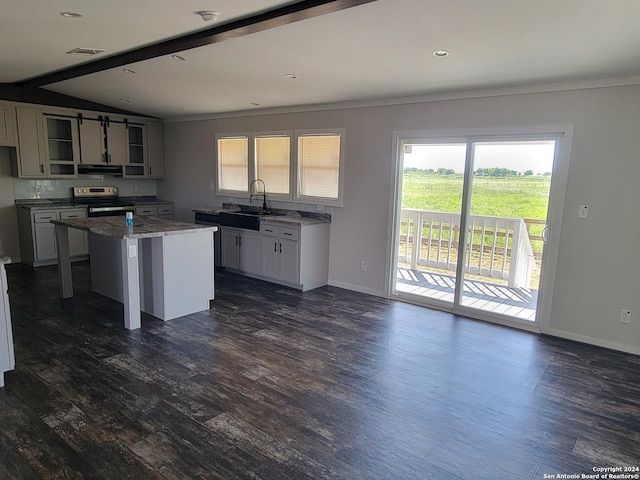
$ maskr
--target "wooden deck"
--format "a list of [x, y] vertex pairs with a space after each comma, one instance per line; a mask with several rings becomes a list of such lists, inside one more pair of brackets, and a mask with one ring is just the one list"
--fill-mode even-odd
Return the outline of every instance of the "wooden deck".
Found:
[[[516, 288], [489, 282], [467, 279], [464, 283], [464, 292], [462, 305], [487, 311], [533, 321], [535, 317], [538, 290], [531, 290], [520, 288]], [[455, 283], [455, 277], [450, 275], [400, 267], [397, 270], [396, 291], [403, 293], [407, 293], [450, 302], [454, 301]]]

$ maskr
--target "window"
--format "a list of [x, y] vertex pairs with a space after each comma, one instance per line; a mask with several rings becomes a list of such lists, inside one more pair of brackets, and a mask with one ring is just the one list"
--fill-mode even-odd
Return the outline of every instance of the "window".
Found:
[[299, 132], [297, 136], [297, 199], [304, 203], [317, 203], [340, 206], [342, 202], [342, 195], [343, 145], [342, 138], [344, 134], [340, 132], [328, 133], [309, 133]]
[[262, 179], [265, 183], [267, 194], [290, 195], [290, 157], [291, 143], [289, 135], [273, 135], [271, 136], [259, 136], [255, 137], [255, 164], [256, 178]]
[[233, 137], [218, 137], [217, 144], [218, 192], [241, 192], [246, 193], [248, 189], [249, 174], [248, 169], [248, 136], [235, 136]]

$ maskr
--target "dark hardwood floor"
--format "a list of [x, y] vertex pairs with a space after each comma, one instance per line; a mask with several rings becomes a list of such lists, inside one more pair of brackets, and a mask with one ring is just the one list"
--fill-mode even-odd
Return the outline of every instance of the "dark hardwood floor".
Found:
[[6, 374], [6, 387], [0, 390], [0, 479], [189, 479], [193, 478], [230, 479], [543, 479], [545, 474], [593, 474], [593, 467], [640, 467], [640, 357], [633, 356], [486, 324], [427, 309], [329, 287], [303, 293], [230, 274], [217, 275], [217, 295], [211, 310], [165, 323], [144, 315], [141, 330], [127, 331], [122, 326], [122, 305], [90, 292], [88, 265], [74, 265], [75, 299], [59, 300], [56, 267], [32, 269], [22, 265], [7, 266], [15, 343], [16, 370]]

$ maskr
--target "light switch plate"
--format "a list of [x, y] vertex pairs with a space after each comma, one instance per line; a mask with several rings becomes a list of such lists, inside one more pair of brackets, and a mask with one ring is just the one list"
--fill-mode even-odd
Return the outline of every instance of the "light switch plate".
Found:
[[580, 219], [587, 219], [588, 217], [588, 209], [589, 209], [588, 205], [581, 205], [579, 206], [578, 217]]

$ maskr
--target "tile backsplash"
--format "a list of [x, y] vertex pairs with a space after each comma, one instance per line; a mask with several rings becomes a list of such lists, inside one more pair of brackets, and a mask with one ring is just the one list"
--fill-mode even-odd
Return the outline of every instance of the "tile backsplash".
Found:
[[34, 180], [14, 178], [14, 189], [15, 199], [28, 199], [69, 198], [72, 196], [72, 188], [78, 186], [115, 186], [119, 188], [119, 194], [122, 196], [153, 196], [157, 195], [157, 188], [155, 180], [147, 179], [124, 179], [111, 176], [95, 175], [87, 175], [74, 180], [60, 179]]

